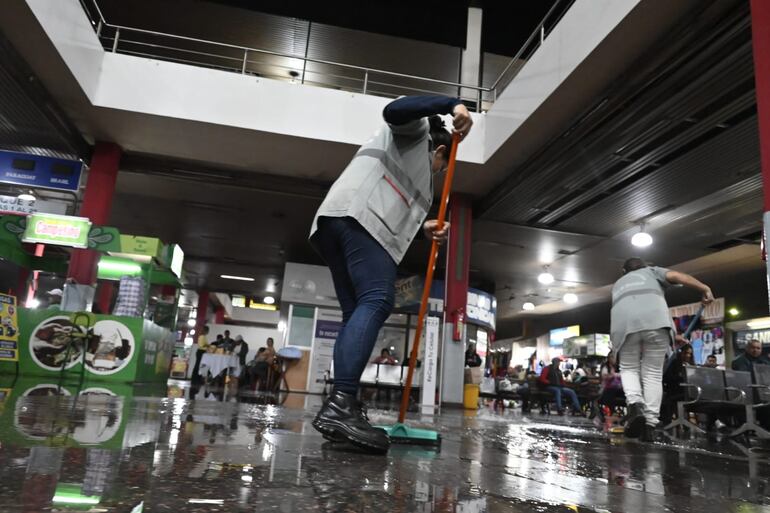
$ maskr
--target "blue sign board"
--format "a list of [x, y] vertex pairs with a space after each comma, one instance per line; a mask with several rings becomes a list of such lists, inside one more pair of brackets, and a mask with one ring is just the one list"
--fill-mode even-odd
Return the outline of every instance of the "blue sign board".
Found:
[[76, 161], [0, 150], [0, 182], [9, 183], [33, 187], [73, 191], [78, 191], [82, 169], [82, 162]]

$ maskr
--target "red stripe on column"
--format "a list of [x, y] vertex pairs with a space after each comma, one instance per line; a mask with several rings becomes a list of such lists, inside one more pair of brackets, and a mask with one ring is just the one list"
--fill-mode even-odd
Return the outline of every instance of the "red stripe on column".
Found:
[[761, 170], [763, 181], [764, 203], [764, 211], [770, 211], [770, 0], [751, 0], [751, 16], [753, 52], [760, 145]]

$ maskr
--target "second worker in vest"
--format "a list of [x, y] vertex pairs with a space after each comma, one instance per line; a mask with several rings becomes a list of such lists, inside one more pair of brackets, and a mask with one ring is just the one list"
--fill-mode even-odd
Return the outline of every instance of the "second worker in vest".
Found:
[[391, 441], [385, 431], [370, 426], [364, 406], [356, 398], [360, 379], [376, 342], [379, 331], [393, 309], [397, 267], [421, 226], [430, 240], [444, 241], [447, 237], [448, 223], [439, 231], [436, 221], [425, 221], [433, 199], [433, 176], [446, 168], [452, 143], [451, 137], [438, 114], [453, 114], [453, 130], [465, 137], [471, 128], [472, 120], [466, 108], [456, 99], [437, 96], [416, 96], [397, 99], [386, 106], [382, 114], [386, 123], [363, 145], [331, 188], [316, 215], [309, 239], [330, 269], [343, 316], [343, 325], [334, 347], [334, 389], [312, 424], [325, 438], [336, 441], [347, 441], [372, 452], [386, 452]]
[[625, 262], [622, 270], [624, 274], [614, 285], [612, 290], [611, 337], [614, 352], [619, 355], [621, 379], [629, 411], [625, 431], [628, 437], [652, 441], [655, 427], [658, 423], [662, 398], [662, 375], [665, 358], [676, 334], [664, 293], [671, 285], [683, 285], [700, 291], [703, 305], [710, 304], [714, 299], [711, 289], [690, 275], [658, 267], [649, 267], [641, 258], [631, 258]]

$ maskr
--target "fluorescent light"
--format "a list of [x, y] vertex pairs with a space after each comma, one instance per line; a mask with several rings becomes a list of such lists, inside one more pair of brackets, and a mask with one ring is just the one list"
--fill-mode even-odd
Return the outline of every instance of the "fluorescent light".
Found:
[[252, 282], [256, 280], [255, 279], [250, 277], [237, 276], [233, 275], [227, 275], [223, 274], [219, 276], [224, 279], [237, 280], [244, 281], [248, 281]]
[[258, 303], [252, 302], [249, 306], [250, 309], [264, 310], [269, 311], [276, 311], [278, 306], [274, 305], [270, 305], [262, 303]]
[[220, 505], [224, 504], [224, 499], [188, 499], [188, 503], [193, 504], [213, 504]]
[[747, 322], [747, 326], [752, 329], [761, 329], [770, 328], [770, 316], [765, 318], [761, 318], [750, 322]]
[[522, 305], [522, 309], [526, 311], [531, 311], [535, 309], [535, 305], [531, 302], [526, 302]]
[[537, 279], [541, 284], [548, 285], [554, 282], [554, 277], [551, 273], [546, 271], [540, 274]]
[[576, 294], [572, 293], [566, 293], [563, 297], [563, 301], [568, 304], [574, 304], [578, 302], [578, 297]]
[[192, 327], [191, 328], [196, 326], [196, 320], [192, 318], [189, 318], [187, 322], [188, 327]]
[[90, 504], [92, 505], [99, 504], [100, 500], [100, 497], [90, 497], [80, 496], [82, 497], [63, 495], [55, 495], [52, 500], [52, 501], [56, 503], [73, 504]]
[[241, 480], [245, 482], [251, 483], [253, 481], [253, 477], [251, 475], [247, 475], [245, 474], [241, 476]]
[[263, 300], [264, 304], [271, 305], [275, 303], [275, 298], [272, 296], [266, 296]]
[[109, 260], [101, 260], [98, 264], [99, 268], [105, 271], [110, 271], [130, 273], [137, 273], [141, 272], [141, 267], [139, 264], [132, 262], [124, 262]]
[[17, 196], [18, 200], [29, 201], [35, 201], [36, 197], [33, 195], [31, 191], [28, 193], [22, 193]]
[[641, 231], [633, 235], [631, 242], [633, 246], [640, 247], [647, 247], [653, 244], [653, 238], [648, 232]]

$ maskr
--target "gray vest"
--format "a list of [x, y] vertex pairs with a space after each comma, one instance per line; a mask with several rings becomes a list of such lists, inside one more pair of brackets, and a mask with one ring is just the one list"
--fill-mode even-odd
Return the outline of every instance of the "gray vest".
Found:
[[402, 260], [409, 246], [421, 227], [431, 206], [433, 195], [429, 126], [426, 117], [403, 125], [385, 125], [363, 145], [331, 188], [316, 214], [310, 233], [311, 238], [316, 232], [319, 217], [350, 217], [356, 219], [386, 250], [397, 264]]

